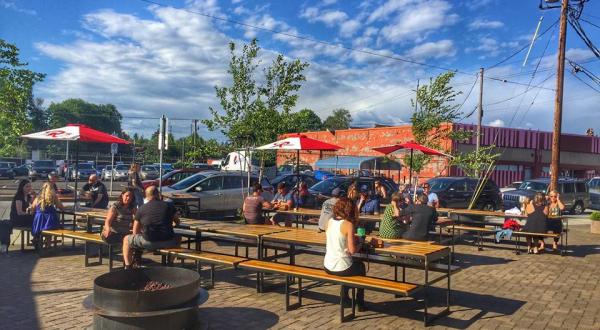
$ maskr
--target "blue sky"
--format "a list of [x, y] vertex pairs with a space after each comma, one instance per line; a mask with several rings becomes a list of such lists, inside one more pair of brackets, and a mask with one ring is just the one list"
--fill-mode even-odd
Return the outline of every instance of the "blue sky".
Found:
[[[296, 109], [311, 108], [324, 119], [334, 108], [343, 107], [351, 111], [356, 126], [379, 124], [400, 124], [410, 120], [412, 91], [418, 80], [423, 82], [444, 71], [435, 67], [459, 70], [452, 84], [463, 93], [456, 101], [466, 113], [471, 112], [477, 103], [477, 88], [469, 95], [480, 67], [486, 67], [486, 76], [510, 81], [484, 80], [484, 124], [550, 130], [552, 121], [558, 27], [552, 27], [559, 15], [558, 10], [539, 11], [538, 1], [465, 0], [459, 1], [440, 0], [286, 1], [204, 0], [186, 1], [156, 0], [161, 6], [138, 0], [88, 0], [34, 1], [0, 0], [0, 37], [19, 46], [23, 60], [29, 62], [32, 69], [49, 74], [45, 81], [36, 86], [35, 95], [46, 99], [46, 105], [73, 97], [80, 97], [91, 102], [115, 104], [124, 116], [123, 125], [126, 131], [148, 135], [159, 122], [138, 117], [157, 117], [164, 113], [173, 118], [202, 119], [209, 117], [208, 106], [218, 106], [213, 86], [229, 84], [227, 42], [243, 43], [256, 36], [262, 48], [261, 61], [268, 64], [276, 53], [310, 62]], [[589, 126], [600, 132], [599, 94], [567, 72], [563, 126], [563, 131], [583, 134]], [[568, 30], [567, 57], [600, 76], [600, 63], [572, 30]], [[551, 29], [536, 41], [527, 64], [522, 66], [526, 51], [522, 52], [498, 66], [492, 66], [529, 44], [538, 21], [542, 15], [541, 31]], [[585, 5], [582, 17], [600, 27], [600, 4], [595, 0]], [[600, 46], [600, 28], [581, 22], [591, 40]], [[189, 131], [190, 120], [173, 120], [172, 127], [177, 136]], [[277, 34], [230, 22], [234, 21], [286, 33]], [[410, 64], [389, 57], [406, 59], [428, 64], [428, 66]], [[599, 86], [580, 73], [578, 77], [600, 90]], [[376, 56], [344, 48], [352, 48], [386, 56]], [[224, 18], [229, 21], [211, 19], [198, 13]], [[202, 133], [209, 137], [217, 135], [202, 128]], [[473, 122], [475, 117], [466, 117], [463, 122]]]

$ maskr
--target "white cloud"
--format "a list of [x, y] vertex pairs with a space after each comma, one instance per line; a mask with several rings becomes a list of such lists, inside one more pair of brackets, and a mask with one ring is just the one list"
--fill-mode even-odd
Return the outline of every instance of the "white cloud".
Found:
[[326, 6], [334, 4], [338, 1], [336, 0], [322, 0], [321, 4], [324, 6]]
[[406, 54], [410, 57], [414, 59], [437, 58], [451, 57], [455, 55], [457, 51], [452, 40], [446, 39], [435, 42], [429, 42], [418, 45], [408, 51]]
[[411, 6], [407, 6], [402, 9], [392, 21], [381, 29], [381, 35], [386, 41], [394, 43], [406, 40], [417, 40], [423, 38], [426, 34], [439, 29], [445, 26], [452, 25], [458, 21], [458, 15], [450, 13], [451, 5], [449, 2], [440, 0], [432, 0], [425, 2], [420, 2]]
[[357, 30], [361, 27], [361, 23], [359, 21], [355, 20], [347, 20], [340, 25], [340, 32], [341, 36], [346, 37], [350, 37], [355, 34]]
[[481, 8], [485, 7], [491, 4], [494, 0], [468, 0], [465, 4], [468, 9], [471, 10], [477, 10]]
[[482, 19], [477, 19], [473, 21], [468, 26], [470, 30], [489, 29], [495, 29], [500, 28], [504, 26], [504, 22], [498, 21], [493, 20], [493, 21]]
[[7, 0], [0, 0], [0, 7], [11, 10], [28, 15], [35, 16], [37, 15], [37, 11], [30, 9], [22, 8], [15, 3], [15, 1]]
[[361, 26], [361, 23], [355, 19], [350, 19], [346, 13], [338, 10], [326, 10], [322, 11], [317, 7], [307, 7], [301, 12], [300, 17], [305, 18], [311, 23], [315, 23], [317, 22], [324, 23], [327, 27], [339, 26], [341, 36], [347, 38], [353, 36]]
[[487, 124], [488, 126], [497, 127], [505, 127], [505, 122], [501, 119], [495, 119]]

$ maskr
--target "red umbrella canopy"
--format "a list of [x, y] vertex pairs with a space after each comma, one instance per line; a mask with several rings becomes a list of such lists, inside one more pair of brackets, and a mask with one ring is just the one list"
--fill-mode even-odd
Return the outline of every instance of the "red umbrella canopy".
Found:
[[325, 142], [310, 138], [304, 135], [299, 135], [295, 136], [291, 136], [281, 140], [265, 145], [255, 148], [261, 150], [338, 150], [343, 148], [339, 146]]
[[384, 154], [388, 154], [396, 151], [402, 149], [410, 149], [422, 152], [423, 154], [430, 155], [443, 156], [450, 157], [450, 155], [444, 153], [439, 151], [422, 145], [412, 141], [406, 143], [380, 147], [373, 148], [373, 150], [380, 152]]
[[125, 140], [103, 132], [91, 128], [82, 124], [68, 124], [67, 126], [55, 129], [48, 130], [25, 135], [21, 136], [23, 137], [33, 139], [51, 140], [60, 141], [74, 141], [78, 140], [82, 142], [112, 143], [125, 144], [129, 144], [129, 142]]

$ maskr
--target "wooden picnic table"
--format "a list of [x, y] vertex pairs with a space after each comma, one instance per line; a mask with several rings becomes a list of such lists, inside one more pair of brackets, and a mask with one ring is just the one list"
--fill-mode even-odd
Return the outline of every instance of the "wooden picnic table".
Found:
[[[296, 227], [298, 228], [300, 223], [299, 219], [303, 216], [315, 217], [319, 218], [321, 214], [321, 210], [319, 209], [297, 208], [299, 209], [286, 210], [282, 210], [268, 209], [262, 211], [271, 212], [275, 212], [281, 214], [285, 214], [292, 215], [296, 216]], [[372, 215], [360, 214], [358, 220], [361, 221], [376, 222], [380, 222], [383, 214]], [[302, 223], [302, 227], [304, 227], [304, 223]]]

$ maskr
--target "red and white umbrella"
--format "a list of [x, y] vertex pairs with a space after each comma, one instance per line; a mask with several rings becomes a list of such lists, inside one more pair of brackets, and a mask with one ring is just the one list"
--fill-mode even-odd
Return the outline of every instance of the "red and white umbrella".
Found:
[[296, 175], [298, 176], [297, 183], [299, 186], [299, 171], [300, 163], [299, 156], [300, 150], [316, 150], [331, 151], [343, 149], [342, 147], [332, 144], [307, 137], [306, 135], [297, 134], [275, 142], [255, 148], [258, 150], [297, 150], [296, 160], [297, 159]]
[[46, 140], [63, 141], [76, 141], [87, 142], [108, 143], [129, 144], [129, 142], [125, 140], [100, 131], [91, 128], [82, 124], [68, 124], [67, 126], [24, 135], [22, 137], [24, 138]]
[[[68, 160], [68, 141], [77, 141], [75, 170], [76, 175], [78, 171], [78, 164], [79, 142], [111, 143], [124, 144], [129, 144], [128, 141], [114, 136], [101, 131], [96, 130], [82, 124], [68, 124], [67, 126], [24, 135], [22, 137], [24, 138], [41, 140], [60, 141], [67, 141], [67, 162]], [[77, 202], [77, 193], [78, 175], [75, 176], [75, 202]]]
[[412, 185], [412, 158], [414, 151], [420, 152], [426, 155], [452, 157], [451, 155], [442, 152], [414, 142], [410, 141], [405, 143], [373, 148], [371, 149], [380, 152], [386, 155], [403, 149], [410, 150], [411, 160], [411, 164], [408, 165], [410, 170], [409, 175], [409, 181]]

